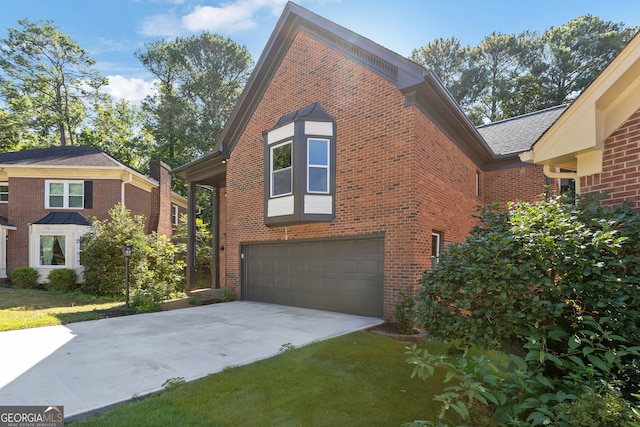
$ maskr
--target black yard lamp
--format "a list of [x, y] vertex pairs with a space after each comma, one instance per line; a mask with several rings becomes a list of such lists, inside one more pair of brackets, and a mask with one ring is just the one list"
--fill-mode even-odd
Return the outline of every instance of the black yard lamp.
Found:
[[126, 291], [126, 308], [129, 308], [129, 262], [132, 251], [132, 250], [131, 246], [126, 245], [123, 249], [123, 253], [125, 258], [125, 269]]

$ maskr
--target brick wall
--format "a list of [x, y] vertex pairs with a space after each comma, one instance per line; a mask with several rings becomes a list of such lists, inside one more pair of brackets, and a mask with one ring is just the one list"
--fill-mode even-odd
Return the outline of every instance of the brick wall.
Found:
[[630, 201], [636, 209], [640, 209], [640, 110], [638, 110], [609, 137], [605, 140], [603, 156], [603, 169], [602, 173], [580, 178], [580, 190], [582, 194], [592, 193], [605, 195], [603, 202], [611, 205]]
[[[404, 98], [393, 84], [303, 33], [298, 33], [227, 163], [226, 214], [226, 285], [240, 291], [240, 244], [259, 241], [369, 235], [375, 233], [385, 233], [385, 318], [392, 318], [397, 288], [414, 284], [429, 264], [432, 230], [443, 232], [445, 241], [462, 240], [472, 225], [471, 215], [478, 199], [475, 195], [475, 167], [416, 107], [404, 107]], [[307, 106], [318, 101], [326, 111], [336, 118], [337, 129], [336, 192], [336, 219], [332, 222], [267, 228], [263, 222], [263, 131], [271, 129], [282, 116]]]
[[[9, 192], [8, 215], [9, 221], [17, 226], [17, 230], [8, 231], [7, 266], [8, 275], [15, 267], [27, 266], [29, 262], [29, 224], [37, 221], [57, 209], [45, 209], [45, 178], [9, 178]], [[120, 180], [93, 180], [93, 209], [79, 209], [75, 210], [86, 218], [94, 216], [101, 219], [108, 217], [108, 211], [112, 206], [120, 201]]]
[[547, 184], [553, 193], [558, 194], [558, 189], [557, 180], [550, 180], [545, 177], [542, 166], [536, 165], [524, 165], [520, 167], [487, 172], [483, 174], [484, 185], [483, 185], [485, 205], [496, 202], [504, 203], [520, 201], [532, 203], [540, 200], [540, 196], [544, 193]]
[[165, 235], [170, 238], [172, 236], [171, 211], [171, 182], [170, 167], [164, 163], [158, 160], [152, 160], [150, 163], [150, 170], [149, 175], [160, 183], [158, 187], [154, 188], [151, 193], [151, 200], [149, 214], [149, 227], [150, 231], [157, 231], [158, 235]]

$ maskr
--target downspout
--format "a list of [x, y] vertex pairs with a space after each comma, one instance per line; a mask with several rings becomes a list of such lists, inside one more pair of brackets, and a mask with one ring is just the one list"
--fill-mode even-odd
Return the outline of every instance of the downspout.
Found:
[[124, 179], [121, 184], [121, 208], [124, 212], [125, 208], [125, 186], [127, 183], [131, 184], [132, 182], [132, 173], [129, 173], [129, 177], [128, 181], [124, 181]]
[[566, 179], [570, 179], [574, 180], [575, 184], [576, 194], [580, 194], [580, 185], [578, 177], [576, 172], [556, 172], [551, 170], [551, 165], [544, 164], [543, 169], [544, 175], [550, 178]]

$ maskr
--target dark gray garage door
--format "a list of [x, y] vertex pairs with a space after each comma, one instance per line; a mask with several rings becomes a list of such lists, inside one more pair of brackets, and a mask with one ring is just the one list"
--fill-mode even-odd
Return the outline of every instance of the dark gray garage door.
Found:
[[243, 245], [243, 263], [242, 296], [247, 300], [266, 302], [379, 317], [383, 316], [384, 240], [380, 237], [348, 240], [332, 240]]

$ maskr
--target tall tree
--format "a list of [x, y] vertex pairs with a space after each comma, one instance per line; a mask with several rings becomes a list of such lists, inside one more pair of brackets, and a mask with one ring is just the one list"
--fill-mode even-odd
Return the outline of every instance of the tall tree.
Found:
[[146, 45], [146, 51], [137, 51], [136, 55], [147, 69], [157, 78], [157, 93], [144, 101], [143, 106], [149, 113], [151, 119], [147, 124], [157, 143], [158, 155], [171, 166], [177, 166], [192, 160], [211, 150], [249, 76], [249, 70], [252, 61], [248, 51], [231, 40], [207, 33], [197, 36], [178, 38], [172, 42], [160, 41]]
[[444, 84], [475, 124], [507, 118], [570, 102], [596, 77], [638, 31], [638, 27], [627, 27], [622, 23], [606, 22], [597, 17], [588, 15], [571, 20], [562, 26], [550, 28], [541, 35], [527, 30], [517, 36], [513, 35], [494, 33], [484, 39], [478, 46], [459, 50], [459, 42], [454, 38], [437, 40], [413, 51], [412, 59], [439, 74]]
[[87, 120], [78, 136], [77, 141], [80, 145], [96, 146], [119, 160], [140, 171], [148, 171], [149, 155], [153, 150], [154, 142], [152, 137], [143, 126], [145, 115], [140, 108], [123, 99], [115, 102], [110, 101], [96, 106], [91, 118]]
[[537, 61], [533, 61], [531, 73], [538, 81], [542, 89], [542, 106], [552, 106], [572, 101], [609, 63], [635, 34], [637, 27], [625, 28], [624, 23], [605, 22], [601, 18], [590, 15], [586, 15], [572, 20], [565, 24], [557, 27], [552, 27], [543, 34], [537, 45], [538, 52]]
[[51, 21], [41, 21], [37, 23], [25, 19], [18, 21], [22, 29], [10, 28], [8, 38], [0, 40], [0, 93], [4, 102], [4, 108], [21, 120], [23, 125], [34, 135], [38, 145], [52, 145], [56, 140], [61, 145], [73, 144], [76, 130], [85, 117], [91, 100], [101, 96], [99, 89], [108, 82], [93, 67], [95, 63], [86, 52], [69, 37], [58, 30]]

